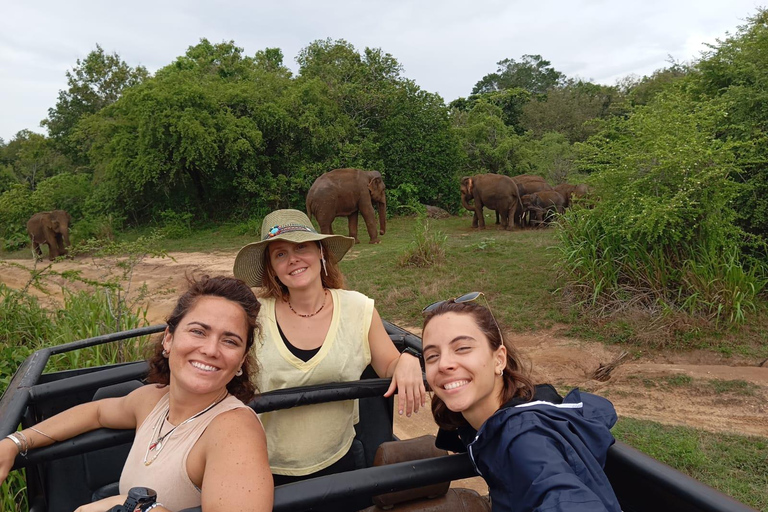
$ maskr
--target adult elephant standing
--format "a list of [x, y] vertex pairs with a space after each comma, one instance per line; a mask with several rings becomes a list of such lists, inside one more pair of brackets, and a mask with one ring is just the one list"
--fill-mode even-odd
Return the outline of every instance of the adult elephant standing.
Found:
[[357, 236], [358, 226], [358, 212], [362, 214], [369, 234], [371, 244], [380, 243], [377, 233], [374, 202], [379, 216], [379, 234], [384, 235], [386, 231], [386, 203], [385, 186], [380, 172], [349, 168], [332, 170], [317, 178], [307, 193], [306, 206], [308, 217], [316, 217], [322, 234], [333, 234], [332, 223], [337, 216], [344, 216], [348, 217], [349, 236], [355, 239], [355, 243], [360, 243]]
[[27, 222], [27, 231], [32, 242], [32, 249], [35, 260], [42, 259], [42, 254], [41, 245], [47, 244], [49, 248], [49, 260], [52, 261], [56, 258], [67, 254], [67, 248], [70, 244], [69, 235], [69, 225], [71, 221], [71, 217], [65, 210], [55, 210], [47, 212], [39, 212], [33, 215]]
[[467, 209], [475, 212], [473, 217], [472, 226], [484, 229], [485, 223], [482, 208], [487, 207], [495, 211], [500, 215], [502, 228], [509, 230], [513, 228], [515, 215], [519, 206], [521, 209], [520, 196], [517, 185], [510, 177], [496, 174], [479, 174], [479, 175], [463, 177], [460, 185], [462, 205]]

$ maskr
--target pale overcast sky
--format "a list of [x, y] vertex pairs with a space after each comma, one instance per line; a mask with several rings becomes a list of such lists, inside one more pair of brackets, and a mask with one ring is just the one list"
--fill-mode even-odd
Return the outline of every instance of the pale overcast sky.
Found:
[[392, 54], [404, 67], [404, 74], [425, 90], [440, 94], [447, 102], [470, 93], [475, 82], [497, 69], [496, 62], [505, 58], [519, 59], [523, 54], [540, 54], [565, 75], [611, 85], [628, 74], [644, 75], [666, 66], [669, 56], [681, 62], [697, 57], [707, 44], [732, 32], [768, 0], [528, 0], [437, 0], [332, 0], [207, 2], [199, 0], [134, 0], [123, 2], [84, 0], [35, 0], [24, 2], [4, 2], [0, 19], [0, 135], [7, 143], [21, 128], [46, 133], [38, 124], [56, 102], [58, 91], [67, 87], [65, 73], [99, 44], [109, 53], [116, 52], [131, 66], [144, 65], [151, 73], [171, 62], [204, 37], [215, 43], [232, 40], [249, 55], [268, 47], [281, 47], [287, 65], [296, 72], [295, 58], [299, 50], [315, 39], [345, 39], [357, 48], [376, 47]]

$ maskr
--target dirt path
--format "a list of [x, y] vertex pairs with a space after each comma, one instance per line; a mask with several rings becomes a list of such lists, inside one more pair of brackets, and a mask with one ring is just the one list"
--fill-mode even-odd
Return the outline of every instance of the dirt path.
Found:
[[[758, 361], [727, 359], [711, 353], [663, 353], [631, 360], [618, 367], [606, 383], [590, 378], [598, 365], [608, 363], [620, 353], [622, 348], [577, 340], [563, 336], [559, 327], [544, 331], [513, 335], [514, 342], [533, 365], [540, 380], [551, 382], [561, 388], [576, 386], [607, 396], [615, 405], [620, 416], [648, 419], [667, 424], [686, 425], [714, 432], [728, 432], [768, 437], [768, 367], [757, 367]], [[154, 258], [145, 260], [135, 268], [133, 279], [134, 289], [145, 283], [151, 295], [147, 304], [150, 323], [161, 323], [172, 307], [177, 293], [185, 287], [185, 273], [230, 274], [235, 253], [173, 253], [170, 258]], [[436, 432], [428, 410], [414, 418], [396, 420], [396, 430], [401, 437], [411, 437]], [[85, 278], [104, 278], [104, 271], [89, 258], [57, 263], [52, 267], [55, 271], [80, 270]], [[14, 288], [22, 288], [29, 279], [29, 272], [23, 268], [1, 265], [0, 280]], [[61, 303], [60, 287], [49, 286], [50, 296], [37, 293], [48, 301]], [[33, 267], [31, 261], [13, 261], [29, 268]], [[54, 282], [64, 282], [63, 278], [55, 278]]]

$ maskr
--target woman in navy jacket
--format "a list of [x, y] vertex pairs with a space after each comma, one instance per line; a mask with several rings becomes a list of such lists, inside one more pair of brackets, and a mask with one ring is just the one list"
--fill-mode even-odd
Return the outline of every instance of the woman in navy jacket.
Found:
[[608, 448], [615, 442], [610, 430], [617, 418], [612, 404], [604, 398], [573, 390], [562, 399], [551, 385], [534, 386], [524, 372], [517, 354], [503, 339], [501, 330], [489, 309], [473, 302], [482, 293], [474, 292], [458, 298], [433, 304], [424, 309], [425, 320], [422, 338], [427, 380], [433, 390], [432, 413], [440, 428], [437, 441], [439, 447], [453, 451], [468, 451], [477, 471], [488, 482], [493, 511], [593, 512], [598, 511], [620, 512], [621, 508], [603, 469]]

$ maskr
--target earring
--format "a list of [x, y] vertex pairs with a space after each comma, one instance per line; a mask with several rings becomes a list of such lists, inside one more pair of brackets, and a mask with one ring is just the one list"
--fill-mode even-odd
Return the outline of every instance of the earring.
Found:
[[321, 265], [326, 276], [328, 276], [327, 268], [326, 267], [326, 261], [324, 257], [322, 246], [321, 246], [320, 250], [321, 256], [320, 254]]
[[239, 377], [243, 375], [243, 372], [242, 367], [240, 367], [235, 374], [235, 376]]
[[162, 356], [166, 358], [168, 358], [169, 354], [169, 352], [165, 349], [163, 349], [162, 352]]
[[502, 376], [503, 374], [503, 369], [499, 369], [497, 373], [498, 376]]

